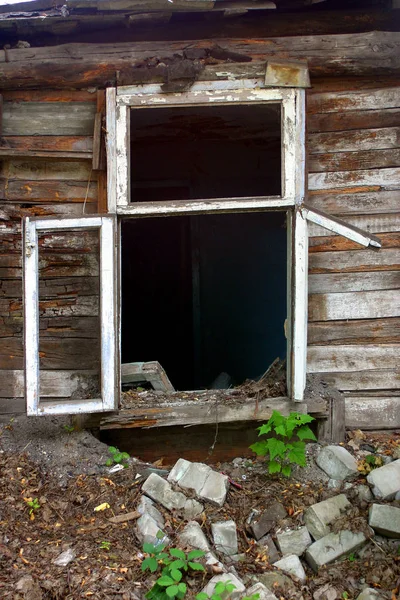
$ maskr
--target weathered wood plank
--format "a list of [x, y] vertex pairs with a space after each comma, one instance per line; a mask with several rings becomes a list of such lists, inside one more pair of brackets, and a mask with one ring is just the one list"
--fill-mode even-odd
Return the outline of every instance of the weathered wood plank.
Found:
[[307, 200], [307, 204], [312, 207], [322, 210], [331, 214], [345, 216], [348, 221], [347, 215], [358, 213], [367, 215], [376, 214], [398, 213], [400, 204], [400, 190], [392, 190], [388, 191], [382, 190], [383, 191], [365, 192], [355, 191], [351, 193], [344, 192], [332, 193], [313, 193], [308, 196]]
[[346, 427], [365, 430], [388, 429], [396, 429], [400, 428], [400, 395], [394, 395], [391, 397], [370, 397], [362, 395], [358, 397], [345, 397], [345, 404]]
[[95, 104], [87, 102], [70, 102], [66, 103], [48, 102], [4, 102], [4, 109], [3, 136], [32, 136], [36, 135], [43, 136], [64, 136], [93, 136], [94, 117], [96, 110]]
[[398, 186], [400, 178], [400, 168], [383, 168], [381, 169], [374, 169], [350, 171], [343, 171], [323, 173], [310, 173], [308, 179], [308, 190], [316, 190], [348, 188], [354, 186]]
[[318, 346], [309, 346], [307, 356], [308, 356], [307, 369], [308, 373], [317, 373], [352, 372], [369, 371], [387, 369], [396, 369], [399, 367], [400, 349], [400, 344], [393, 345], [368, 345]]
[[393, 249], [389, 248], [376, 251], [365, 249], [343, 252], [339, 251], [335, 252], [325, 252], [311, 253], [309, 257], [309, 267], [310, 273], [328, 273], [374, 271], [396, 271], [400, 269], [400, 253], [399, 249]]
[[76, 153], [80, 158], [87, 155], [88, 159], [92, 156], [93, 142], [92, 136], [54, 136], [50, 135], [46, 136], [32, 135], [34, 136], [4, 136], [0, 138], [0, 156], [9, 156], [18, 155], [25, 156], [36, 153], [38, 155], [48, 158], [52, 157], [57, 158], [61, 154], [68, 154], [72, 156]]
[[[87, 392], [99, 383], [99, 373], [97, 370], [87, 371], [82, 370], [76, 371], [50, 371], [42, 370], [40, 374], [40, 393], [43, 398], [49, 397], [64, 398]], [[24, 374], [23, 370], [13, 370], [5, 369], [0, 371], [0, 398], [24, 398]]]
[[396, 290], [387, 290], [333, 293], [321, 294], [312, 294], [309, 296], [308, 311], [308, 315], [309, 321], [326, 321], [348, 319], [362, 319], [395, 317], [400, 316], [400, 293], [398, 289]]
[[309, 93], [307, 108], [308, 114], [323, 113], [342, 113], [345, 111], [376, 110], [400, 108], [400, 86], [390, 88], [370, 90], [355, 90], [339, 92]]
[[66, 161], [59, 160], [55, 162], [50, 162], [46, 160], [33, 160], [35, 159], [25, 160], [13, 159], [3, 161], [0, 167], [0, 177], [6, 178], [12, 181], [39, 181], [43, 180], [52, 181], [52, 180], [59, 181], [65, 180], [70, 181], [88, 181], [91, 174], [91, 164], [90, 160]]
[[[44, 278], [51, 277], [81, 277], [98, 276], [99, 270], [98, 256], [95, 252], [90, 254], [50, 254], [40, 257], [39, 264], [41, 276]], [[21, 257], [17, 255], [0, 255], [0, 278], [9, 279], [17, 279], [22, 277], [21, 264]]]
[[333, 322], [329, 321], [319, 322], [311, 322], [308, 326], [308, 345], [319, 345], [380, 344], [391, 344], [400, 342], [400, 317], [396, 318], [380, 319], [375, 318], [371, 319], [366, 319], [345, 321], [341, 320]]
[[[347, 239], [340, 235], [333, 235], [335, 236], [317, 237], [313, 237], [309, 239], [309, 252], [340, 251], [356, 250], [360, 248], [360, 245], [356, 242]], [[395, 232], [393, 233], [385, 233], [379, 234], [379, 238], [382, 248], [396, 248], [400, 247], [400, 232]]]
[[[9, 231], [10, 225], [6, 221], [11, 220], [11, 228], [15, 227], [14, 231], [20, 231], [20, 219], [25, 216], [62, 216], [77, 217], [82, 216], [83, 208], [81, 203], [74, 203], [66, 202], [54, 204], [49, 203], [43, 204], [39, 201], [32, 201], [21, 203], [10, 203], [0, 202], [0, 232], [4, 230]], [[85, 207], [85, 214], [91, 214], [95, 213], [97, 208], [96, 203], [87, 203]]]
[[91, 182], [73, 181], [55, 181], [10, 180], [6, 181], [4, 192], [0, 194], [0, 200], [5, 200], [14, 202], [34, 200], [44, 202], [47, 200], [53, 202], [74, 202], [83, 203], [86, 197], [88, 203], [97, 201], [97, 190], [96, 175], [92, 173]]
[[[40, 234], [38, 241], [40, 250], [65, 253], [66, 252], [78, 252], [89, 253], [98, 251], [99, 243], [97, 232], [92, 231], [72, 232], [63, 232]], [[20, 226], [17, 231], [8, 234], [7, 231], [0, 232], [1, 249], [1, 253], [8, 254], [20, 254], [22, 250], [22, 244]]]
[[323, 133], [317, 133], [309, 134], [308, 139], [308, 147], [310, 154], [323, 154], [327, 153], [364, 151], [373, 150], [394, 149], [400, 147], [400, 127], [388, 127], [384, 128], [365, 129], [352, 131], [343, 131]]
[[[342, 273], [314, 274], [309, 275], [309, 294], [355, 292], [373, 290], [392, 290], [400, 288], [400, 271], [384, 271], [382, 272]], [[0, 296], [1, 294], [1, 286], [0, 288]]]
[[[74, 316], [95, 316], [99, 314], [99, 300], [98, 296], [78, 296], [70, 298], [61, 298], [39, 301], [39, 317]], [[6, 316], [11, 315], [18, 316], [22, 316], [23, 309], [22, 302], [15, 299], [8, 299], [0, 298], [0, 316]]]
[[[60, 339], [44, 338], [39, 341], [40, 369], [47, 369], [65, 370], [76, 369], [97, 369], [99, 365], [100, 353], [99, 341], [95, 339], [77, 339], [65, 338], [60, 344]], [[2, 338], [0, 349], [0, 369], [23, 369], [24, 361], [23, 339], [13, 337], [11, 338]]]
[[[50, 55], [46, 48], [12, 49], [7, 51], [8, 63], [5, 59], [4, 51], [0, 51], [2, 88], [30, 87], [46, 85], [53, 88], [68, 87], [82, 88], [92, 85], [102, 85], [110, 81], [114, 82], [118, 70], [120, 79], [124, 84], [153, 80], [167, 80], [168, 68], [146, 68], [146, 59], [156, 57], [167, 62], [187, 49], [188, 41], [174, 42], [144, 42], [113, 44], [68, 44], [61, 46], [53, 46]], [[227, 62], [220, 62], [229, 69], [229, 56], [236, 57], [236, 61], [273, 59], [296, 60], [307, 60], [312, 76], [345, 75], [397, 74], [400, 70], [397, 62], [399, 39], [398, 32], [373, 31], [365, 34], [314, 36], [295, 36], [268, 38], [251, 38], [228, 40], [215, 38], [211, 43], [206, 38], [201, 42], [193, 42], [190, 46], [204, 49], [205, 53], [224, 58]], [[207, 79], [211, 76], [203, 72], [202, 77]], [[374, 50], [377, 46], [381, 47], [379, 54]], [[223, 46], [222, 52], [214, 49]]]
[[315, 154], [310, 156], [308, 163], [309, 173], [340, 171], [355, 171], [369, 169], [375, 169], [395, 167], [400, 166], [400, 148], [386, 150], [374, 150], [355, 152], [335, 152], [323, 154]]
[[[396, 213], [382, 214], [350, 215], [343, 217], [349, 223], [361, 229], [374, 233], [379, 234], [387, 232], [396, 232], [400, 231], [400, 214], [398, 210]], [[309, 237], [325, 236], [329, 235], [329, 231], [316, 224], [310, 223], [309, 228]]]
[[333, 131], [345, 131], [375, 128], [396, 127], [400, 121], [400, 108], [391, 108], [391, 109], [351, 111], [332, 113], [316, 113], [308, 115], [308, 119], [307, 124], [309, 133], [317, 133]]
[[[39, 323], [40, 337], [63, 338], [75, 338], [98, 339], [100, 330], [99, 321], [98, 317], [62, 317], [57, 316], [49, 318], [41, 318]], [[5, 317], [0, 317], [0, 338], [15, 336], [22, 336], [23, 332], [23, 320], [22, 316], [13, 316]]]
[[57, 103], [64, 102], [96, 102], [96, 92], [85, 90], [63, 90], [61, 93], [59, 90], [43, 89], [38, 89], [28, 90], [21, 89], [17, 90], [4, 90], [3, 95], [6, 102], [53, 102]]

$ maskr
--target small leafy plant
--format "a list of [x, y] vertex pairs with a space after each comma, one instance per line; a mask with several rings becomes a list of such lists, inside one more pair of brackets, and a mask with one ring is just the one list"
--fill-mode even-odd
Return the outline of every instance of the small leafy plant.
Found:
[[24, 498], [24, 499], [26, 503], [29, 508], [29, 512], [30, 520], [34, 520], [35, 518], [34, 513], [39, 510], [41, 506], [39, 502], [38, 498]]
[[183, 599], [187, 591], [187, 585], [182, 579], [191, 571], [205, 571], [204, 566], [195, 560], [206, 555], [202, 550], [193, 550], [187, 554], [182, 550], [178, 548], [171, 548], [166, 551], [164, 544], [156, 545], [145, 543], [143, 547], [143, 552], [149, 555], [143, 561], [141, 567], [142, 571], [149, 570], [152, 574], [161, 569], [161, 573], [150, 590], [146, 593], [145, 597], [149, 600], [168, 600], [176, 598], [178, 600]]
[[365, 475], [369, 474], [373, 469], [383, 466], [383, 461], [381, 457], [371, 454], [366, 456], [363, 460], [358, 461], [358, 465], [357, 467], [358, 471]]
[[66, 433], [71, 434], [73, 433], [75, 429], [74, 425], [68, 424], [64, 425], [63, 424], [63, 428]]
[[120, 452], [119, 449], [113, 446], [109, 446], [108, 450], [111, 455], [111, 457], [107, 459], [105, 465], [110, 468], [114, 463], [117, 464], [122, 464], [124, 468], [128, 468], [128, 462], [130, 457], [128, 453], [124, 452]]
[[249, 447], [259, 456], [265, 456], [269, 474], [276, 474], [280, 473], [286, 477], [290, 477], [292, 470], [292, 466], [296, 464], [302, 467], [306, 467], [305, 440], [316, 440], [316, 437], [307, 424], [315, 419], [309, 415], [301, 414], [293, 411], [289, 416], [285, 417], [278, 411], [273, 411], [272, 415], [267, 423], [258, 428], [260, 436], [274, 433], [274, 437], [269, 437], [253, 444]]
[[101, 541], [100, 545], [100, 549], [104, 550], [109, 551], [111, 547], [111, 542], [109, 541], [103, 540], [105, 541]]
[[228, 598], [235, 589], [236, 586], [230, 581], [221, 581], [217, 583], [211, 596], [204, 592], [201, 592], [195, 596], [196, 600], [223, 600], [223, 597]]

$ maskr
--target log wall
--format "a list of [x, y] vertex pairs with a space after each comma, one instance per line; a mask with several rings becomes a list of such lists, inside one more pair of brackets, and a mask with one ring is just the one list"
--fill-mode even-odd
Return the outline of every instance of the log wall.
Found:
[[[388, 73], [383, 61], [392, 59], [375, 52], [373, 43], [382, 33], [365, 36], [365, 47], [358, 39], [356, 51], [351, 38], [349, 47], [337, 46], [333, 39], [309, 40], [308, 46], [293, 38], [280, 38], [274, 48], [282, 49], [282, 58], [311, 58], [312, 89], [308, 93], [307, 115], [308, 131], [308, 203], [380, 236], [384, 247], [379, 251], [367, 250], [315, 226], [310, 226], [309, 348], [308, 357], [309, 373], [319, 373], [346, 393], [347, 424], [351, 426], [400, 427], [400, 372], [399, 368], [400, 326], [400, 249], [400, 88], [391, 71], [387, 77], [371, 77], [371, 73]], [[0, 261], [0, 412], [23, 411], [22, 370], [21, 253], [20, 217], [24, 215], [81, 215], [84, 203], [86, 213], [104, 210], [105, 174], [91, 170], [95, 113], [102, 109], [102, 95], [84, 90], [12, 91], [13, 75], [23, 87], [25, 74], [22, 65], [26, 50], [11, 50], [11, 63], [4, 63], [3, 126], [0, 148], [0, 228], [2, 239]], [[42, 389], [46, 396], [68, 397], [84, 384], [90, 387], [95, 374], [89, 357], [93, 344], [96, 277], [88, 278], [94, 259], [84, 235], [80, 234], [64, 245], [57, 236], [47, 236], [46, 245], [55, 250], [46, 255], [49, 276], [41, 283], [46, 295], [42, 323], [43, 363]], [[58, 51], [65, 62], [54, 73], [54, 85], [83, 88], [89, 84], [104, 87], [116, 65], [106, 69], [109, 54], [121, 61], [121, 72], [132, 76], [131, 62], [124, 49], [103, 45], [104, 61], [100, 62], [98, 50], [83, 49], [83, 71], [79, 72], [66, 50], [52, 49], [52, 60], [58, 60]], [[270, 42], [231, 40], [223, 45], [254, 60], [239, 65], [244, 77], [247, 69], [254, 77], [271, 49]], [[39, 79], [25, 79], [27, 89], [49, 76], [41, 60], [43, 49], [29, 51], [32, 66], [40, 70]], [[133, 50], [137, 64], [157, 53], [157, 47], [146, 44]], [[70, 359], [62, 369], [54, 356], [61, 342]], [[232, 67], [230, 62], [207, 67], [200, 75], [204, 80], [214, 68], [215, 74]], [[172, 53], [183, 45], [164, 43], [160, 51]], [[147, 81], [155, 76], [145, 68], [140, 74]], [[337, 76], [325, 80], [327, 72]], [[340, 63], [342, 67], [335, 73], [335, 65]]]

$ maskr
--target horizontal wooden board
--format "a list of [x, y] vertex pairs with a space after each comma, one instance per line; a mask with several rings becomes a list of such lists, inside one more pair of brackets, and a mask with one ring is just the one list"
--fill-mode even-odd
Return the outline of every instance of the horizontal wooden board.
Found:
[[[97, 201], [97, 191], [96, 174], [92, 174], [91, 181], [56, 181], [10, 180], [0, 179], [0, 200], [5, 200], [15, 202], [35, 200], [42, 202], [75, 202], [82, 203], [86, 199], [88, 203]], [[4, 183], [3, 194], [1, 190], [2, 181]]]
[[[93, 296], [99, 293], [99, 278], [95, 277], [81, 278], [81, 277], [60, 278], [47, 280], [39, 279], [39, 295], [41, 299], [50, 298], [61, 298], [81, 296]], [[0, 280], [0, 298], [20, 298], [22, 293], [22, 284], [21, 280]]]
[[343, 252], [339, 251], [335, 252], [323, 252], [311, 253], [309, 256], [309, 269], [310, 273], [326, 273], [376, 271], [396, 271], [400, 269], [400, 250], [388, 248], [377, 251], [365, 249]]
[[345, 398], [345, 415], [346, 427], [365, 430], [396, 429], [400, 428], [400, 395], [394, 395], [391, 397], [382, 396], [374, 397], [362, 396]]
[[8, 152], [18, 152], [25, 154], [39, 152], [47, 152], [47, 156], [53, 154], [56, 159], [58, 154], [67, 152], [80, 154], [85, 153], [91, 154], [93, 149], [93, 136], [45, 136], [35, 135], [33, 136], [6, 136], [0, 137], [0, 152], [5, 155]]
[[[32, 201], [20, 203], [16, 202], [10, 203], [4, 202], [0, 202], [0, 233], [4, 230], [9, 230], [10, 224], [8, 221], [11, 221], [11, 226], [14, 231], [20, 231], [20, 218], [27, 216], [52, 216], [56, 215], [61, 216], [78, 217], [84, 214], [92, 214], [96, 212], [97, 208], [97, 203], [87, 203], [84, 211], [81, 203], [76, 203], [66, 202], [53, 204], [49, 203], [44, 204], [39, 201]], [[1, 219], [7, 219], [3, 222]]]
[[[359, 244], [339, 235], [335, 235], [333, 236], [322, 236], [309, 238], [309, 253], [331, 251], [344, 251], [361, 249]], [[379, 238], [382, 248], [396, 248], [400, 247], [400, 232], [395, 232], [393, 233], [380, 233]]]
[[365, 129], [353, 131], [343, 131], [323, 133], [313, 133], [308, 136], [308, 149], [311, 154], [320, 154], [338, 152], [365, 151], [369, 150], [390, 149], [400, 148], [400, 127], [388, 127], [386, 128]]
[[400, 343], [400, 317], [395, 318], [379, 319], [343, 320], [335, 321], [313, 322], [308, 324], [308, 345], [339, 345], [362, 344], [378, 344], [382, 343], [387, 344]]
[[312, 373], [352, 372], [369, 371], [387, 369], [395, 369], [399, 368], [400, 358], [400, 344], [393, 345], [348, 345], [338, 346], [309, 346], [307, 354], [307, 372]]
[[[75, 316], [69, 317], [62, 317], [56, 316], [49, 318], [40, 318], [39, 326], [40, 332], [40, 337], [63, 338], [75, 338], [98, 339], [100, 330], [99, 317], [79, 317]], [[22, 336], [23, 332], [23, 319], [22, 315], [16, 317], [14, 313], [10, 316], [0, 317], [0, 338], [16, 336]]]
[[66, 103], [48, 102], [5, 102], [3, 106], [3, 136], [29, 136], [38, 135], [43, 136], [47, 135], [54, 136], [84, 136], [93, 135], [96, 107], [93, 102], [70, 102]]
[[354, 186], [399, 186], [400, 176], [400, 168], [383, 168], [381, 169], [374, 169], [350, 171], [343, 171], [323, 173], [310, 173], [308, 179], [308, 190], [316, 190], [348, 188]]
[[[375, 370], [371, 368], [369, 370], [349, 372], [350, 371], [340, 372], [325, 372], [322, 374], [323, 380], [342, 391], [355, 391], [360, 390], [364, 391], [371, 390], [391, 390], [400, 389], [400, 369], [387, 369]], [[336, 346], [332, 346], [334, 349]]]
[[363, 319], [393, 317], [400, 317], [400, 293], [397, 288], [396, 290], [387, 290], [333, 293], [321, 294], [312, 294], [309, 296], [308, 311], [308, 315], [309, 321], [327, 321], [347, 319]]
[[[86, 253], [99, 252], [99, 237], [97, 231], [87, 231], [83, 230], [77, 231], [72, 230], [67, 232], [45, 233], [41, 233], [38, 239], [39, 249], [41, 253], [50, 251], [54, 253], [77, 252]], [[22, 236], [20, 231], [16, 231], [12, 233], [0, 232], [0, 237], [1, 245], [0, 252], [6, 254], [20, 254], [22, 251]]]
[[[57, 369], [61, 370], [80, 369], [94, 369], [98, 368], [100, 359], [100, 348], [97, 339], [67, 338], [63, 339], [61, 344], [61, 339], [41, 338], [39, 345], [40, 368], [45, 369]], [[23, 369], [24, 356], [23, 349], [23, 342], [21, 338], [12, 337], [10, 338], [2, 338], [0, 346], [0, 369]]]
[[391, 108], [393, 109], [370, 110], [325, 113], [307, 114], [307, 129], [309, 133], [315, 133], [335, 131], [348, 131], [362, 129], [389, 127], [396, 127], [400, 121], [400, 108]]
[[307, 110], [309, 114], [322, 113], [341, 113], [345, 111], [375, 110], [400, 108], [400, 86], [390, 88], [370, 90], [355, 90], [339, 92], [312, 93], [308, 95]]
[[363, 193], [356, 191], [349, 193], [344, 192], [331, 194], [327, 193], [320, 194], [316, 193], [310, 194], [307, 199], [307, 204], [311, 207], [336, 215], [346, 216], [346, 220], [348, 220], [347, 215], [352, 215], [357, 213], [366, 215], [394, 213], [398, 214], [400, 203], [400, 189], [387, 191], [386, 190]]
[[[97, 370], [86, 371], [82, 370], [70, 371], [58, 371], [54, 370], [50, 371], [42, 370], [40, 373], [40, 394], [42, 398], [51, 397], [66, 398], [77, 394], [88, 393], [93, 387], [98, 385], [99, 378], [99, 374]], [[0, 398], [14, 397], [17, 398], [24, 398], [24, 370], [10, 370], [6, 369], [0, 371]]]
[[309, 173], [323, 172], [350, 171], [396, 167], [400, 165], [400, 148], [395, 149], [360, 151], [356, 152], [351, 151], [329, 152], [325, 154], [314, 154], [309, 157], [308, 164]]
[[[400, 271], [385, 271], [381, 272], [342, 273], [310, 274], [308, 280], [308, 288], [309, 294], [355, 292], [373, 290], [392, 290], [400, 288]], [[0, 288], [0, 296], [1, 294], [1, 286]]]
[[[5, 178], [11, 181], [40, 181], [44, 180], [53, 181], [81, 181], [88, 182], [91, 177], [92, 165], [90, 160], [68, 161], [59, 160], [55, 162], [50, 162], [46, 160], [32, 160], [11, 159], [9, 160], [3, 160], [0, 166], [0, 177]], [[94, 174], [94, 181], [96, 178], [96, 174]]]
[[[92, 254], [47, 254], [39, 259], [39, 263], [40, 273], [43, 278], [64, 277], [79, 277], [98, 276], [99, 270], [98, 254], [94, 253]], [[21, 257], [17, 255], [0, 255], [0, 279], [17, 279], [22, 277], [21, 261]]]
[[[346, 215], [344, 219], [347, 223], [371, 233], [379, 234], [387, 232], [400, 232], [400, 213], [398, 210], [396, 213], [363, 215]], [[331, 232], [320, 226], [313, 223], [309, 223], [308, 230], [309, 237], [324, 236], [330, 235]]]
[[[51, 299], [39, 301], [39, 317], [45, 317], [68, 316], [95, 316], [99, 314], [99, 296], [76, 296], [77, 297]], [[9, 315], [22, 316], [23, 312], [22, 302], [15, 299], [8, 299], [0, 298], [0, 316], [7, 316]]]
[[39, 90], [3, 90], [2, 94], [5, 102], [54, 102], [58, 103], [63, 102], [97, 102], [97, 95], [96, 91], [80, 90], [63, 90], [63, 91], [47, 89]]

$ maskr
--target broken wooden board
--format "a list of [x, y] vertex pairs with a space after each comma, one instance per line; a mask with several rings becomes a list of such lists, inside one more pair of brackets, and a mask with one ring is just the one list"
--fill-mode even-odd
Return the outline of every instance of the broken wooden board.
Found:
[[150, 362], [141, 362], [121, 364], [121, 383], [133, 383], [148, 382], [152, 385], [153, 389], [165, 392], [174, 392], [175, 390], [170, 381], [165, 371], [157, 360]]

